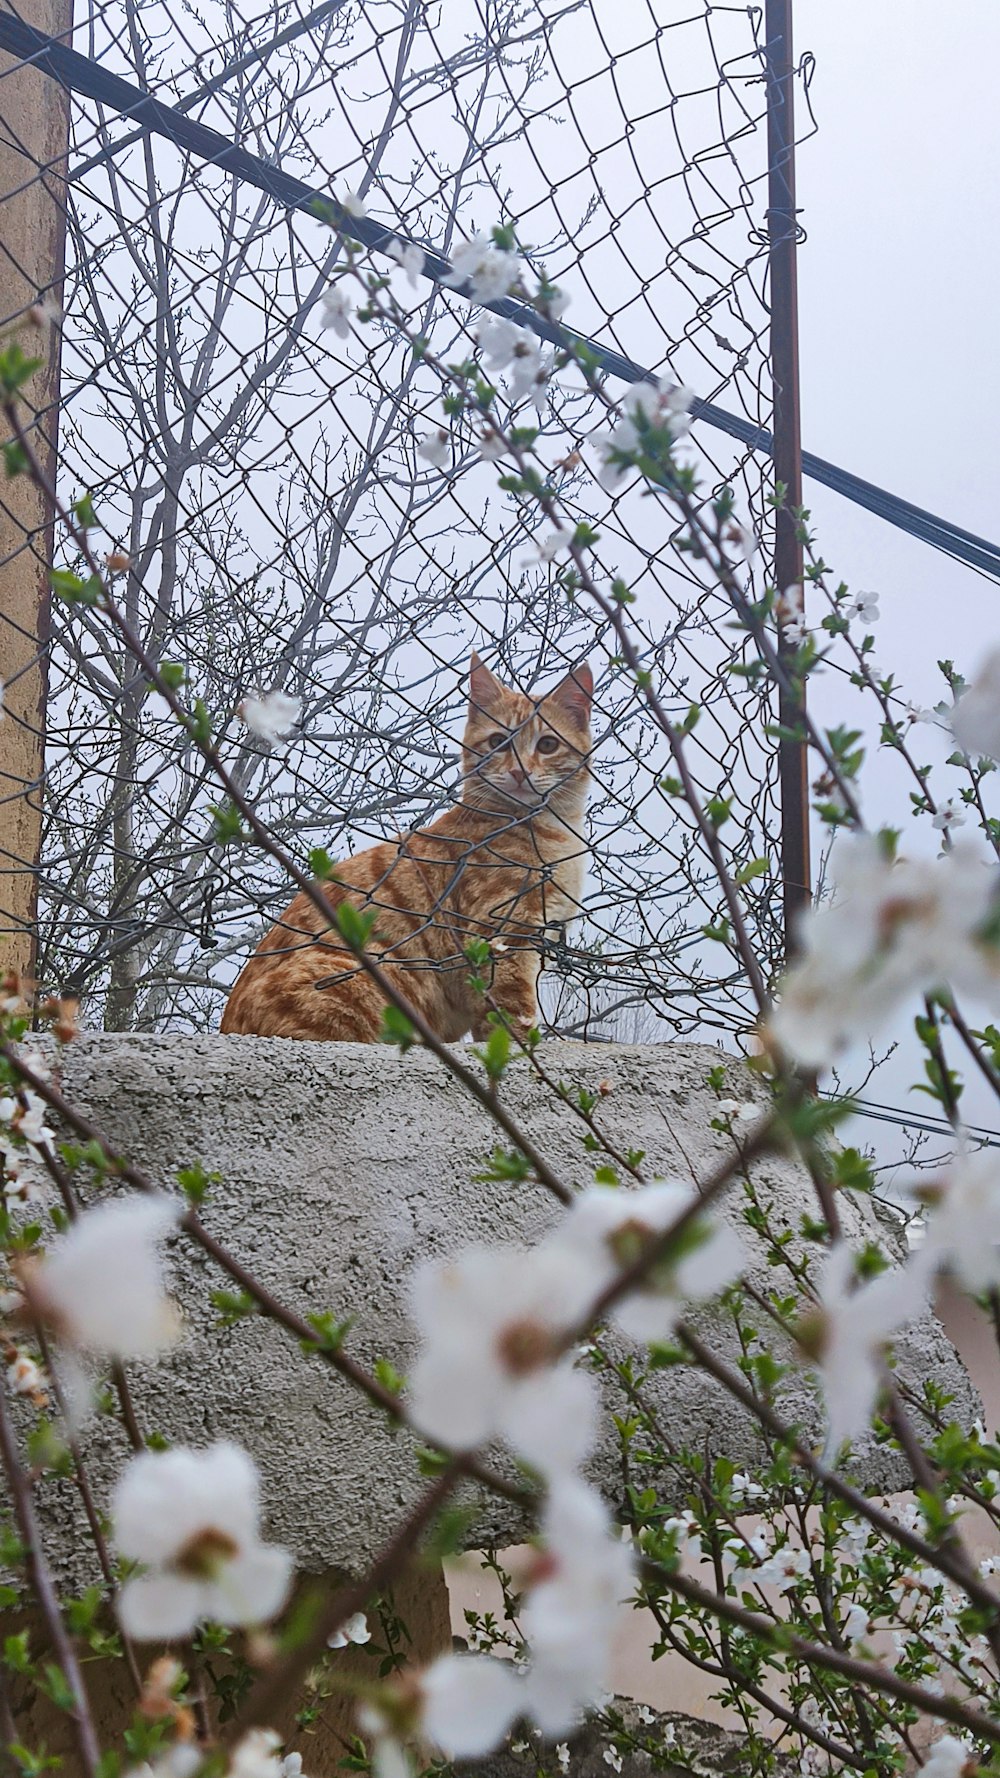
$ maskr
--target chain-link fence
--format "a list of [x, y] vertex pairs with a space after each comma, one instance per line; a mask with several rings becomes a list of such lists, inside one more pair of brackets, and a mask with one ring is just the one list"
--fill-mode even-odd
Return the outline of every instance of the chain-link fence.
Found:
[[[33, 204], [42, 179], [54, 221], [34, 260], [6, 247], [22, 287], [0, 305], [11, 318], [39, 295], [61, 307], [62, 328], [34, 335], [53, 346], [44, 424], [58, 427], [58, 477], [67, 497], [91, 492], [108, 550], [130, 560], [116, 585], [152, 659], [184, 664], [191, 695], [204, 699], [235, 781], [287, 847], [344, 854], [428, 820], [457, 797], [456, 755], [473, 647], [502, 679], [533, 694], [587, 656], [597, 679], [586, 920], [547, 943], [544, 1008], [561, 1032], [646, 1039], [681, 1031], [737, 1030], [751, 1018], [741, 970], [725, 941], [718, 881], [689, 818], [663, 790], [666, 747], [606, 625], [566, 591], [462, 419], [446, 415], [438, 380], [391, 326], [355, 324], [343, 338], [323, 322], [322, 301], [346, 248], [329, 222], [267, 189], [271, 174], [335, 201], [356, 192], [371, 219], [446, 261], [473, 231], [509, 226], [532, 274], [545, 273], [570, 300], [565, 320], [609, 354], [686, 384], [756, 430], [769, 424], [766, 89], [760, 15], [740, 6], [497, 2], [440, 10], [410, 1], [246, 11], [220, 0], [202, 8], [116, 2], [75, 14], [73, 93], [36, 48], [0, 78], [8, 213]], [[37, 977], [82, 995], [86, 1021], [118, 1029], [213, 1028], [238, 965], [288, 901], [287, 887], [255, 849], [217, 844], [213, 787], [184, 735], [91, 610], [56, 602], [42, 640], [48, 699], [34, 660], [49, 538], [45, 513], [20, 514], [8, 482], [7, 575], [22, 604], [6, 603], [7, 738], [25, 743], [21, 767], [8, 755], [6, 795], [41, 815]], [[588, 439], [605, 417], [600, 399], [572, 367], [535, 387], [500, 382], [518, 416], [539, 424], [562, 504], [600, 529], [600, 571], [626, 580], [645, 662], [671, 714], [702, 708], [688, 748], [703, 793], [728, 800], [734, 866], [768, 860], [745, 891], [765, 973], [782, 950], [776, 757], [769, 692], [735, 673], [747, 645], [726, 597], [674, 541], [671, 512], [636, 481], [607, 492]], [[692, 453], [710, 483], [731, 482], [763, 549], [746, 568], [750, 588], [768, 580], [767, 456], [699, 422]], [[433, 277], [414, 281], [376, 251], [417, 331], [446, 362], [468, 358], [480, 309]], [[302, 703], [295, 734], [271, 747], [253, 737], [236, 715], [245, 694], [279, 689]], [[31, 822], [9, 850], [15, 925], [33, 917], [17, 886], [33, 862]], [[442, 427], [449, 434], [443, 468], [422, 456], [419, 441]], [[53, 284], [59, 217], [66, 204], [66, 282]], [[52, 11], [20, 16], [69, 43]], [[196, 124], [241, 152], [233, 168]], [[152, 126], [136, 89], [160, 102]], [[46, 706], [44, 773], [35, 739]], [[62, 340], [58, 417], [54, 359]]]

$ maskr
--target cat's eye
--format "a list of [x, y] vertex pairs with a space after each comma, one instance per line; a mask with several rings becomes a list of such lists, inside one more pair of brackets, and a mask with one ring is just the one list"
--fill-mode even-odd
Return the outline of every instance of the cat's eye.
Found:
[[540, 754], [554, 754], [559, 748], [561, 743], [556, 736], [543, 736], [537, 741], [536, 751]]
[[488, 751], [496, 751], [505, 748], [509, 745], [509, 735], [499, 732], [495, 732], [486, 737], [485, 746]]

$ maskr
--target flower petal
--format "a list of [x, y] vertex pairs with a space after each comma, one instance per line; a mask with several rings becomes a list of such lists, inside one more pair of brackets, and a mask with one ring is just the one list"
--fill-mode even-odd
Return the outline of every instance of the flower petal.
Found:
[[472, 1758], [490, 1753], [504, 1737], [522, 1708], [524, 1691], [510, 1664], [490, 1657], [451, 1654], [440, 1657], [423, 1673], [420, 1684], [423, 1701], [422, 1726], [429, 1739], [439, 1747], [448, 1759]]
[[117, 1607], [119, 1620], [126, 1635], [140, 1641], [172, 1640], [189, 1635], [204, 1615], [205, 1589], [200, 1582], [163, 1571], [127, 1580], [119, 1593]]

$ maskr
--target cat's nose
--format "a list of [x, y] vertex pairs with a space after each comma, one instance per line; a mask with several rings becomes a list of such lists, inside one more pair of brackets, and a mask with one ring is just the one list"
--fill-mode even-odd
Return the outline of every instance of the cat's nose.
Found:
[[529, 773], [521, 764], [514, 764], [509, 769], [509, 774], [513, 781], [522, 786], [527, 784], [529, 780]]

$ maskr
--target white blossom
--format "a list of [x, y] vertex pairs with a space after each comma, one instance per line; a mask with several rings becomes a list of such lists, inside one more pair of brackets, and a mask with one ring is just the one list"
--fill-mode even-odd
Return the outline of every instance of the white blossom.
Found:
[[904, 708], [904, 713], [909, 723], [914, 724], [936, 724], [938, 720], [938, 712], [934, 709], [918, 705], [911, 701], [906, 701]]
[[139, 1640], [172, 1639], [190, 1634], [198, 1623], [257, 1624], [271, 1619], [283, 1607], [290, 1585], [293, 1562], [288, 1550], [259, 1541], [258, 1471], [245, 1450], [222, 1441], [202, 1451], [180, 1446], [163, 1451], [144, 1451], [130, 1460], [113, 1493], [112, 1510], [115, 1546], [127, 1559], [148, 1565], [149, 1572], [126, 1580], [117, 1607], [124, 1631]]
[[[23, 1086], [17, 1096], [5, 1095], [0, 1098], [0, 1125], [7, 1125], [33, 1147], [38, 1149], [51, 1147], [52, 1136], [45, 1123], [47, 1108], [46, 1102], [34, 1090]], [[33, 1054], [24, 1058], [34, 1071], [47, 1077], [48, 1070], [43, 1066], [39, 1068], [37, 1059]], [[21, 1003], [16, 1001], [11, 1010], [16, 1010]], [[8, 1152], [17, 1153], [16, 1149], [11, 1148]]]
[[295, 1751], [284, 1756], [282, 1760], [280, 1770], [281, 1778], [304, 1778], [302, 1757], [301, 1753]]
[[543, 406], [550, 368], [536, 341], [524, 332], [515, 350], [509, 369], [507, 380], [510, 399], [515, 404], [529, 394], [537, 401], [540, 395]]
[[852, 1645], [862, 1642], [868, 1637], [870, 1630], [868, 1610], [860, 1604], [854, 1603], [850, 1607], [842, 1629], [842, 1634], [845, 1641]]
[[478, 318], [474, 331], [474, 336], [482, 353], [485, 367], [490, 370], [504, 369], [513, 361], [515, 354], [525, 338], [524, 329], [505, 318], [487, 313]]
[[372, 1707], [360, 1706], [358, 1712], [358, 1722], [363, 1732], [373, 1737], [372, 1762], [373, 1778], [413, 1778], [413, 1765], [405, 1749], [394, 1735], [384, 1731], [382, 1720]]
[[847, 613], [849, 617], [854, 618], [865, 624], [875, 623], [879, 617], [879, 595], [873, 592], [860, 592], [847, 607]]
[[238, 713], [246, 726], [261, 739], [273, 743], [298, 723], [301, 715], [301, 701], [279, 690], [274, 690], [267, 694], [252, 694], [245, 697], [240, 704]]
[[623, 1762], [622, 1756], [615, 1744], [611, 1744], [603, 1750], [602, 1759], [616, 1774], [622, 1772]]
[[341, 200], [341, 206], [345, 213], [354, 219], [364, 219], [368, 213], [364, 201], [357, 191], [349, 188], [344, 194]]
[[469, 240], [460, 244], [452, 253], [452, 269], [441, 281], [448, 287], [457, 289], [468, 282], [473, 297], [479, 302], [490, 303], [509, 293], [519, 279], [521, 270], [520, 261], [515, 253], [499, 247], [489, 238], [475, 233]]
[[353, 1614], [332, 1634], [327, 1639], [327, 1645], [334, 1649], [343, 1648], [350, 1644], [361, 1645], [367, 1644], [372, 1638], [365, 1612], [359, 1611]]
[[642, 452], [650, 431], [666, 431], [672, 444], [687, 434], [691, 424], [689, 410], [695, 398], [693, 390], [683, 385], [661, 385], [658, 380], [648, 380], [631, 386], [621, 402], [621, 416], [611, 431], [602, 430], [591, 437], [601, 456], [600, 480], [608, 492], [615, 492], [629, 474], [630, 463], [621, 459], [631, 459]]
[[949, 1734], [944, 1734], [934, 1745], [920, 1770], [920, 1778], [962, 1778], [967, 1769], [971, 1773], [977, 1769], [975, 1750], [969, 1743]]
[[791, 1059], [807, 1069], [825, 1066], [840, 1047], [875, 1033], [907, 993], [929, 991], [947, 984], [979, 996], [1000, 982], [1000, 960], [977, 935], [989, 915], [997, 884], [996, 870], [984, 864], [976, 848], [959, 844], [947, 855], [933, 860], [891, 861], [876, 835], [844, 835], [836, 847], [837, 891], [832, 902], [805, 912], [798, 922], [799, 959], [785, 975], [769, 1025], [774, 1038]]
[[782, 636], [786, 642], [797, 647], [803, 643], [808, 633], [805, 609], [804, 587], [800, 584], [794, 584], [785, 588], [778, 598], [775, 609], [775, 613]]
[[766, 1491], [763, 1487], [741, 1472], [737, 1472], [730, 1479], [729, 1488], [734, 1500], [740, 1502], [753, 1503], [763, 1498]]
[[409, 1762], [395, 1735], [400, 1732], [434, 1746], [449, 1760], [475, 1758], [491, 1752], [505, 1736], [523, 1707], [524, 1684], [513, 1663], [485, 1655], [444, 1654], [419, 1672], [408, 1671], [388, 1684], [381, 1699], [377, 1695], [358, 1709], [359, 1727], [373, 1737], [382, 1754], [378, 1767], [391, 1776], [409, 1769]]
[[46, 1379], [38, 1364], [27, 1354], [18, 1351], [17, 1356], [6, 1366], [6, 1377], [8, 1386], [13, 1394], [18, 1395], [34, 1396], [43, 1391], [46, 1385]]
[[730, 1098], [720, 1100], [717, 1107], [719, 1114], [737, 1123], [748, 1123], [756, 1121], [760, 1111], [760, 1107], [752, 1101], [740, 1101]]
[[950, 1164], [942, 1186], [933, 1192], [935, 1207], [925, 1226], [925, 1237], [920, 1250], [934, 1265], [952, 1272], [968, 1292], [978, 1294], [1000, 1284], [1000, 1162], [994, 1151], [985, 1148], [977, 1152], [960, 1154]]
[[570, 1749], [567, 1743], [561, 1742], [556, 1745], [555, 1750], [556, 1759], [562, 1772], [567, 1773], [569, 1769], [571, 1757]]
[[495, 429], [487, 426], [479, 437], [478, 441], [480, 454], [484, 461], [494, 462], [499, 460], [504, 454], [507, 448], [506, 442], [502, 434]]
[[419, 1683], [422, 1704], [421, 1726], [424, 1736], [450, 1760], [473, 1758], [489, 1753], [500, 1743], [523, 1708], [524, 1685], [509, 1662], [482, 1655], [445, 1654], [423, 1671]]
[[[257, 1728], [249, 1731], [243, 1736], [233, 1751], [227, 1771], [227, 1778], [284, 1778], [284, 1763], [280, 1755], [281, 1737], [271, 1730]], [[299, 1771], [301, 1771], [301, 1758], [299, 1758]]]
[[690, 429], [689, 409], [696, 398], [692, 388], [679, 384], [662, 385], [658, 380], [648, 380], [631, 385], [620, 402], [623, 418], [616, 429], [621, 449], [633, 449], [640, 443], [642, 428], [667, 428], [676, 440]]
[[[748, 1536], [742, 1535], [729, 1538], [722, 1545], [720, 1553], [723, 1571], [727, 1578], [736, 1570], [746, 1570], [751, 1567], [755, 1569], [767, 1562], [772, 1554], [765, 1531], [761, 1529]], [[755, 1571], [754, 1578], [758, 1578]]]
[[594, 1438], [596, 1411], [593, 1378], [574, 1368], [570, 1357], [558, 1357], [559, 1342], [576, 1324], [590, 1300], [592, 1280], [577, 1265], [574, 1254], [543, 1246], [529, 1251], [473, 1247], [451, 1262], [427, 1261], [415, 1273], [412, 1289], [413, 1314], [423, 1341], [410, 1377], [409, 1408], [411, 1421], [429, 1438], [455, 1450], [471, 1449], [499, 1434], [526, 1460], [547, 1475], [577, 1466], [589, 1452]]
[[966, 818], [961, 806], [953, 799], [949, 799], [938, 807], [933, 817], [932, 824], [935, 829], [947, 833], [954, 827], [964, 825]]
[[389, 248], [389, 254], [403, 272], [412, 288], [417, 288], [419, 279], [423, 272], [425, 260], [424, 250], [415, 244], [396, 241]]
[[5, 1203], [12, 1205], [17, 1204], [25, 1206], [42, 1203], [45, 1198], [45, 1176], [40, 1170], [36, 1158], [27, 1151], [20, 1150], [0, 1137], [0, 1175]]
[[419, 440], [417, 446], [418, 454], [436, 468], [443, 471], [449, 467], [451, 459], [451, 439], [447, 429], [439, 427]]
[[191, 1743], [178, 1743], [157, 1757], [154, 1763], [147, 1762], [127, 1768], [123, 1778], [192, 1778], [203, 1763], [203, 1749]]
[[844, 1521], [838, 1537], [837, 1547], [838, 1559], [842, 1564], [856, 1568], [860, 1567], [861, 1560], [870, 1543], [872, 1532], [870, 1525], [860, 1518], [852, 1518]]
[[554, 321], [560, 320], [570, 306], [571, 299], [569, 293], [560, 287], [549, 285], [546, 290], [544, 286], [540, 287], [535, 299], [535, 305], [541, 313]]
[[629, 1596], [633, 1585], [633, 1559], [629, 1548], [613, 1535], [606, 1507], [598, 1494], [576, 1477], [564, 1477], [551, 1487], [543, 1519], [545, 1549], [543, 1577], [530, 1591], [521, 1613], [521, 1623], [531, 1654], [525, 1688], [528, 1713], [547, 1738], [569, 1733], [587, 1708], [595, 1706], [607, 1692], [613, 1635], [620, 1605]]
[[553, 529], [533, 541], [532, 552], [526, 560], [530, 562], [536, 561], [549, 564], [563, 550], [568, 548], [570, 537], [567, 531]]
[[[632, 1191], [596, 1186], [579, 1195], [546, 1244], [574, 1256], [581, 1270], [602, 1292], [693, 1204], [693, 1189], [677, 1181], [660, 1181]], [[637, 1287], [615, 1304], [610, 1313], [617, 1326], [630, 1337], [641, 1342], [668, 1340], [685, 1303], [714, 1296], [739, 1275], [745, 1259], [739, 1238], [726, 1222], [705, 1217], [687, 1226], [678, 1255], [656, 1260]]]
[[780, 1548], [775, 1550], [754, 1568], [752, 1578], [758, 1585], [772, 1585], [782, 1592], [794, 1590], [800, 1580], [811, 1575], [811, 1560], [810, 1551], [803, 1547], [796, 1548], [787, 1543]]
[[113, 1199], [84, 1212], [44, 1256], [21, 1261], [19, 1279], [33, 1313], [53, 1330], [60, 1341], [77, 1349], [115, 1358], [151, 1357], [172, 1343], [179, 1332], [179, 1317], [165, 1293], [160, 1245], [182, 1216], [182, 1204], [161, 1194]]
[[966, 754], [1000, 760], [1000, 648], [993, 648], [982, 661], [973, 677], [958, 699], [951, 714], [950, 725], [956, 741]]
[[822, 1274], [819, 1311], [808, 1319], [800, 1331], [818, 1365], [828, 1421], [826, 1456], [832, 1462], [843, 1444], [852, 1440], [870, 1424], [880, 1386], [886, 1344], [901, 1327], [919, 1318], [926, 1310], [930, 1267], [918, 1254], [911, 1257], [904, 1266], [889, 1269], [851, 1288], [855, 1278], [855, 1252], [845, 1241], [830, 1248]]
[[665, 1535], [674, 1535], [679, 1556], [688, 1559], [700, 1559], [702, 1552], [701, 1530], [694, 1515], [689, 1509], [685, 1509], [681, 1514], [672, 1516], [664, 1520], [661, 1529]]
[[333, 285], [324, 295], [321, 306], [321, 321], [323, 326], [331, 328], [340, 339], [347, 339], [350, 334], [350, 319], [354, 308], [347, 293], [337, 285]]

